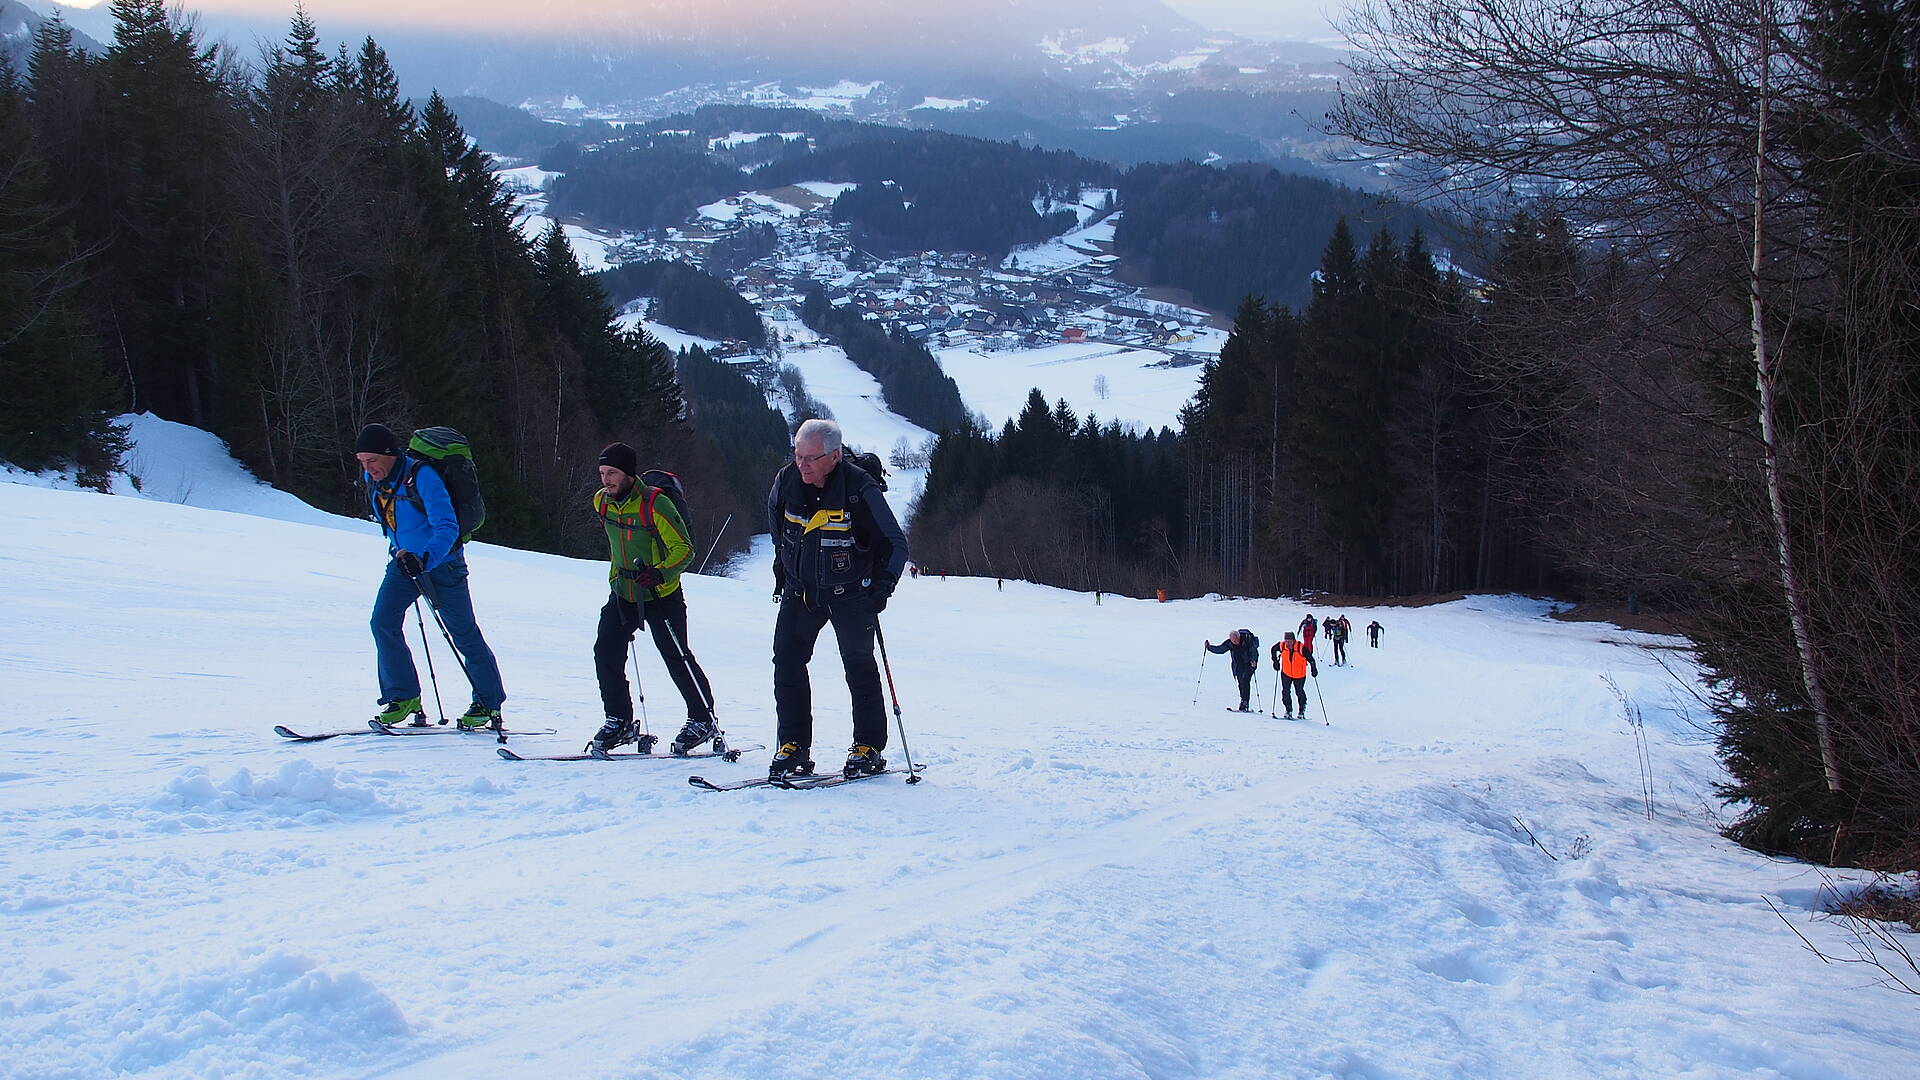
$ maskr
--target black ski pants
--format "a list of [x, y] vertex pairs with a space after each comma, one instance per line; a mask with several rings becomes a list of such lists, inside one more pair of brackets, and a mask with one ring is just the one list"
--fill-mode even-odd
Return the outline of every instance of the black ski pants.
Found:
[[888, 735], [879, 668], [874, 655], [876, 619], [870, 596], [864, 591], [835, 598], [828, 603], [811, 603], [798, 594], [787, 594], [781, 602], [773, 639], [774, 688], [779, 742], [811, 748], [813, 733], [812, 694], [808, 668], [819, 634], [829, 623], [833, 626], [851, 699], [853, 742], [884, 750]]
[[1297, 696], [1298, 705], [1297, 714], [1304, 717], [1307, 711], [1306, 679], [1293, 677], [1282, 674], [1280, 696], [1283, 712], [1294, 712], [1294, 707], [1289, 697], [1290, 692]]
[[[687, 633], [687, 606], [683, 590], [677, 590], [667, 596], [643, 605], [612, 594], [601, 611], [594, 651], [595, 668], [606, 716], [632, 721], [634, 708], [627, 676], [627, 650], [643, 622], [650, 628], [654, 644], [671, 678], [684, 699], [689, 719], [712, 719], [707, 703], [713, 700], [708, 679], [690, 652]], [[683, 657], [681, 646], [688, 648]]]
[[1253, 671], [1246, 672], [1235, 672], [1234, 676], [1238, 684], [1240, 700], [1239, 704], [1241, 709], [1246, 711], [1250, 706], [1251, 683], [1253, 678]]
[[1344, 639], [1336, 638], [1333, 643], [1334, 649], [1334, 663], [1343, 665], [1346, 661], [1346, 643]]

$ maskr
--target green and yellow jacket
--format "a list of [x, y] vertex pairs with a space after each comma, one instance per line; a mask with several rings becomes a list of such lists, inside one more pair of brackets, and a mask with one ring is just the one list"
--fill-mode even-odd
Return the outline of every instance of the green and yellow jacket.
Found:
[[[671, 499], [662, 497], [658, 489], [636, 482], [625, 498], [615, 499], [601, 489], [593, 494], [593, 508], [605, 527], [610, 549], [610, 584], [615, 594], [628, 601], [653, 600], [668, 596], [680, 587], [680, 576], [691, 564], [694, 555], [686, 526]], [[642, 590], [633, 576], [640, 568], [651, 566], [660, 572], [664, 580], [656, 589]]]

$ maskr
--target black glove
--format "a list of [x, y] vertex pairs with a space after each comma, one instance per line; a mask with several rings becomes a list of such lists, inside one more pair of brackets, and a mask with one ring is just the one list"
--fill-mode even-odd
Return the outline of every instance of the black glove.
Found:
[[777, 559], [773, 565], [773, 571], [775, 583], [774, 597], [777, 601], [784, 595], [786, 575], [782, 562]]
[[419, 578], [425, 571], [421, 557], [409, 551], [401, 550], [394, 557], [396, 562], [403, 573], [412, 578]]
[[891, 596], [897, 586], [897, 579], [879, 579], [874, 582], [870, 589], [874, 613], [878, 614], [884, 611]]
[[1311, 661], [1310, 659], [1310, 671], [1313, 677], [1317, 678], [1317, 662]]
[[659, 587], [664, 582], [664, 577], [658, 569], [650, 566], [642, 566], [636, 570], [633, 576], [637, 584], [642, 588], [651, 589]]

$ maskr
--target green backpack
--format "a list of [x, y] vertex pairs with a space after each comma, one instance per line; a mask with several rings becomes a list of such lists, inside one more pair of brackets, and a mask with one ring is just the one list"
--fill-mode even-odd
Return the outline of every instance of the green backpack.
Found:
[[[466, 543], [481, 527], [487, 517], [471, 446], [464, 435], [450, 427], [440, 426], [417, 429], [407, 445], [407, 456], [416, 463], [432, 466], [443, 482], [454, 506], [460, 531], [459, 542]], [[404, 487], [406, 493], [416, 506], [422, 506], [414, 487], [416, 472], [410, 472]]]

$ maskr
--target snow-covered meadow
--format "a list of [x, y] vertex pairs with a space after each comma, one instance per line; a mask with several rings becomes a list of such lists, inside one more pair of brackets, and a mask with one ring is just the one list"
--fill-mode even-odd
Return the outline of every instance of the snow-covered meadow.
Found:
[[[1814, 959], [1767, 906], [1771, 898], [1815, 941], [1838, 949], [1841, 928], [1807, 919], [1820, 877], [1808, 867], [1760, 858], [1719, 839], [1704, 718], [1656, 658], [1687, 671], [1673, 640], [1547, 618], [1543, 602], [1484, 596], [1438, 607], [1349, 610], [1388, 628], [1382, 647], [1321, 671], [1312, 723], [1232, 713], [1224, 657], [1201, 662], [1201, 642], [1244, 624], [1271, 642], [1306, 610], [1291, 601], [1207, 600], [1157, 604], [989, 580], [910, 578], [885, 616], [892, 670], [922, 785], [885, 778], [827, 791], [700, 793], [685, 778], [749, 776], [766, 762], [507, 763], [487, 737], [357, 738], [293, 745], [270, 729], [357, 727], [375, 698], [366, 616], [385, 549], [368, 527], [290, 510], [286, 497], [248, 483], [213, 443], [168, 427], [139, 432], [143, 491], [110, 496], [0, 482], [0, 679], [8, 704], [0, 803], [0, 1077], [1046, 1077], [1888, 1077], [1908, 1075], [1920, 1047], [1913, 1002]], [[590, 650], [604, 566], [480, 545], [471, 552], [476, 607], [508, 680], [508, 720], [562, 734], [515, 740], [523, 752], [577, 749], [598, 723]], [[771, 741], [769, 576], [758, 558], [738, 578], [691, 578], [692, 640], [738, 742]], [[829, 645], [815, 659], [819, 758], [831, 762], [848, 737], [844, 689]], [[652, 726], [667, 730], [680, 714], [656, 657], [642, 649]], [[1634, 736], [1608, 676], [1646, 717], [1653, 814], [1648, 819]], [[465, 702], [445, 648], [435, 650], [450, 709]]]

